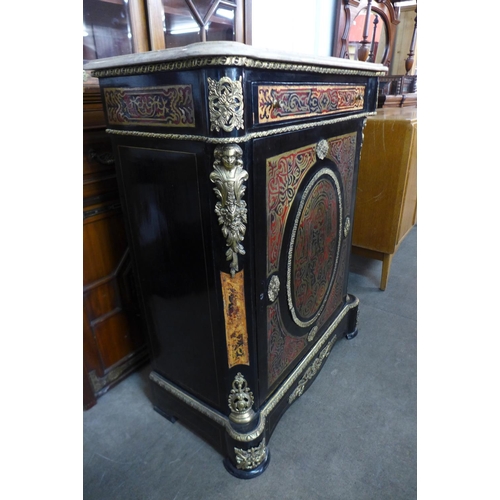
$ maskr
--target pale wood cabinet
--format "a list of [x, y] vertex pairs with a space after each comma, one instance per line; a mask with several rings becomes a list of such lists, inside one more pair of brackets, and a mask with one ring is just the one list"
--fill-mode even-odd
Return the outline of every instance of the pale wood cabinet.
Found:
[[352, 247], [354, 253], [383, 261], [380, 289], [386, 290], [392, 259], [400, 244], [416, 222], [417, 216], [417, 108], [384, 108], [378, 110], [377, 114], [368, 118], [364, 133], [363, 149], [360, 162], [356, 204], [354, 216]]

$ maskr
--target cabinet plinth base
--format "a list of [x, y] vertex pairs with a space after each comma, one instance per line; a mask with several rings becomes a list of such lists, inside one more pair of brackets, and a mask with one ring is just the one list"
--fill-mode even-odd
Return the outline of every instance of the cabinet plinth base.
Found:
[[177, 417], [176, 417], [165, 412], [163, 410], [156, 406], [154, 406], [153, 409], [158, 413], [168, 420], [172, 423], [174, 423], [178, 420]]
[[344, 335], [349, 339], [357, 335], [358, 307], [359, 299], [349, 294], [342, 309], [313, 347], [273, 393], [273, 394], [255, 414], [251, 422], [245, 426], [235, 424], [231, 419], [183, 390], [154, 371], [150, 374], [155, 410], [169, 420], [174, 421], [178, 418], [185, 424], [196, 431], [216, 448], [224, 457], [224, 466], [233, 476], [243, 479], [250, 479], [263, 473], [269, 464], [270, 454], [268, 444], [271, 436], [280, 418], [296, 399], [300, 397], [311, 385], [322, 368], [336, 341]]
[[349, 340], [351, 340], [357, 336], [358, 334], [358, 330], [357, 327], [354, 331], [346, 334], [346, 338]]
[[250, 470], [242, 470], [235, 467], [227, 457], [223, 461], [224, 466], [229, 473], [237, 478], [242, 479], [251, 479], [256, 477], [260, 475], [265, 471], [269, 464], [270, 460], [270, 452], [268, 449], [267, 455], [264, 461], [255, 468]]

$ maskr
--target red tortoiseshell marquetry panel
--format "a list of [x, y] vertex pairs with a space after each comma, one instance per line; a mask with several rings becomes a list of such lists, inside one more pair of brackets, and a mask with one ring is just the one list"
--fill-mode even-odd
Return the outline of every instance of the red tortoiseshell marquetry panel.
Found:
[[364, 105], [364, 98], [365, 86], [361, 85], [290, 85], [258, 85], [258, 124], [271, 123], [294, 119], [333, 115], [343, 112], [362, 110]]
[[[267, 217], [268, 225], [267, 248], [267, 276], [278, 275], [281, 285], [280, 294], [287, 294], [287, 301], [277, 300], [267, 307], [268, 368], [268, 387], [272, 386], [288, 369], [312, 340], [317, 332], [326, 324], [343, 299], [343, 288], [348, 247], [343, 232], [346, 216], [350, 211], [357, 133], [352, 133], [328, 139], [328, 151], [324, 162], [318, 163], [315, 143], [267, 159]], [[283, 258], [289, 259], [286, 263], [287, 273], [283, 273]], [[298, 204], [296, 215], [291, 218], [292, 208]]]
[[131, 88], [104, 88], [104, 95], [109, 125], [153, 125], [165, 127], [195, 127], [195, 118], [192, 85], [169, 85], [161, 87]]

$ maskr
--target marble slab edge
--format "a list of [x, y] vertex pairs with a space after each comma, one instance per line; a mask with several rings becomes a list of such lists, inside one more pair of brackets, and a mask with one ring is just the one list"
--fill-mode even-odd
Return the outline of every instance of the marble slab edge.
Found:
[[86, 63], [83, 69], [87, 71], [96, 71], [115, 68], [123, 68], [140, 65], [158, 64], [192, 59], [216, 57], [239, 57], [257, 60], [293, 64], [319, 66], [351, 70], [369, 71], [374, 73], [387, 72], [388, 68], [380, 64], [323, 56], [312, 56], [303, 54], [275, 51], [230, 41], [222, 42], [200, 42], [177, 48], [165, 49], [99, 59]]

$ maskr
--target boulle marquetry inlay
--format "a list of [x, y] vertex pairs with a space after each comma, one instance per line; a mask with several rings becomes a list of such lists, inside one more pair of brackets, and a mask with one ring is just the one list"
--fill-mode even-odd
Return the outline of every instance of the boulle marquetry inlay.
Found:
[[300, 183], [307, 172], [316, 162], [315, 145], [309, 145], [267, 159], [267, 197], [268, 223], [268, 243], [267, 268], [268, 274], [277, 272], [279, 264], [279, 256], [281, 248], [282, 237], [290, 209]]
[[322, 351], [321, 351], [320, 355], [316, 358], [311, 366], [309, 366], [305, 373], [299, 382], [296, 388], [288, 398], [289, 404], [293, 403], [296, 399], [302, 395], [305, 390], [306, 384], [317, 374], [326, 358], [327, 358], [333, 346], [337, 339], [336, 334]]
[[131, 88], [104, 88], [104, 95], [109, 124], [116, 125], [151, 125], [167, 127], [195, 127], [194, 104], [191, 85], [170, 85], [159, 87]]
[[267, 308], [267, 330], [268, 358], [267, 362], [268, 376], [268, 386], [272, 385], [288, 367], [293, 360], [296, 359], [307, 345], [307, 341], [306, 337], [297, 337], [289, 334], [285, 328], [281, 316], [279, 302], [275, 302]]
[[267, 123], [298, 118], [314, 117], [356, 110], [363, 110], [365, 86], [321, 85], [258, 85], [258, 123]]
[[340, 186], [339, 181], [331, 169], [323, 168], [318, 171], [304, 189], [296, 218], [294, 222], [288, 254], [287, 279], [287, 297], [290, 310], [294, 322], [301, 327], [307, 327], [311, 325], [317, 320], [324, 308], [332, 286], [338, 261], [341, 241], [338, 234], [339, 221], [342, 220], [342, 202], [340, 196]]
[[[267, 203], [268, 225], [267, 248], [267, 271], [269, 276], [278, 271], [282, 252], [283, 236], [293, 201], [306, 174], [317, 163], [317, 143], [299, 149], [295, 149], [267, 159]], [[267, 316], [268, 334], [268, 383], [269, 387], [280, 377], [300, 354], [308, 342], [307, 337], [310, 332], [304, 331], [304, 337], [298, 337], [287, 331], [281, 318], [282, 313], [278, 303], [268, 306]], [[338, 221], [343, 221], [342, 214], [350, 210], [354, 171], [354, 160], [356, 151], [357, 133], [350, 133], [341, 136], [325, 139], [327, 150], [325, 158], [334, 162], [340, 174], [337, 184], [342, 185], [343, 198], [338, 198], [343, 208]], [[337, 253], [335, 266], [334, 283], [320, 304], [321, 309], [318, 315], [314, 314], [305, 320], [295, 315], [301, 327], [310, 326], [315, 322], [319, 329], [324, 326], [342, 301], [347, 247], [345, 245], [346, 239], [337, 237]], [[307, 271], [307, 266], [313, 266], [314, 260], [304, 259], [302, 269]], [[340, 232], [345, 229], [339, 222]], [[293, 273], [290, 261], [290, 276]], [[301, 279], [307, 285], [308, 280]], [[315, 295], [306, 293], [311, 297]]]
[[231, 368], [237, 365], [250, 365], [248, 341], [245, 298], [244, 293], [244, 272], [241, 271], [233, 277], [229, 274], [222, 272], [220, 273], [224, 311], [228, 367]]

